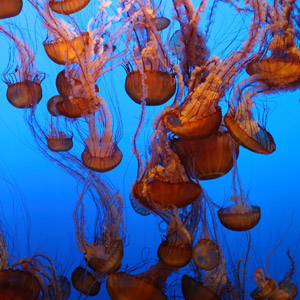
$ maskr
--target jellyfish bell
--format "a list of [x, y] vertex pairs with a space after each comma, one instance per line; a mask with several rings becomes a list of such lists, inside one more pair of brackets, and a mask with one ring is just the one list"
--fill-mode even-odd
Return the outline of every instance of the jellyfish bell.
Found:
[[261, 216], [261, 212], [260, 207], [251, 205], [246, 203], [241, 202], [224, 208], [219, 209], [217, 212], [218, 217], [222, 225], [226, 228], [235, 231], [244, 231], [249, 230], [253, 228], [257, 225], [259, 221]]
[[179, 224], [175, 219], [171, 218], [170, 222], [168, 226], [167, 234], [166, 239], [161, 242], [158, 249], [157, 254], [160, 260], [166, 265], [173, 268], [178, 269], [183, 267], [189, 263], [191, 259], [192, 255], [192, 251], [191, 242], [192, 239], [189, 232], [185, 229], [183, 224]]
[[89, 4], [90, 0], [50, 0], [49, 3], [50, 8], [55, 12], [60, 14], [67, 15], [72, 14], [81, 10]]
[[221, 124], [222, 118], [221, 107], [212, 105], [215, 107], [210, 110], [211, 111], [207, 110], [207, 112], [201, 116], [191, 115], [182, 116], [181, 109], [175, 109], [168, 112], [163, 116], [163, 122], [166, 127], [172, 132], [180, 138], [187, 139], [194, 139], [206, 137], [216, 132]]
[[258, 287], [255, 290], [251, 292], [250, 296], [254, 299], [259, 300], [267, 299], [271, 297], [274, 293], [276, 289], [276, 282], [271, 278], [266, 278], [264, 275], [263, 271], [260, 269], [256, 269], [255, 272], [254, 277], [255, 275], [254, 281], [256, 281]]
[[117, 167], [120, 163], [122, 159], [123, 155], [116, 143], [110, 143], [105, 145], [105, 142], [101, 141], [94, 144], [88, 143], [85, 148], [81, 156], [83, 162], [86, 167], [97, 172], [107, 172]]
[[144, 273], [137, 275], [129, 275], [123, 272], [116, 272], [109, 275], [106, 283], [106, 287], [110, 297], [111, 297], [111, 300], [129, 300], [133, 299], [154, 300], [152, 299], [161, 300], [166, 300], [167, 298], [162, 291], [162, 286], [165, 281], [170, 274], [175, 270], [168, 267], [159, 262]]
[[8, 86], [6, 95], [8, 100], [14, 107], [19, 108], [28, 108], [33, 106], [40, 102], [42, 95], [41, 82], [42, 80], [31, 81], [25, 80], [27, 81], [21, 81], [13, 83], [6, 77], [7, 78], [3, 80]]
[[64, 116], [68, 118], [74, 119], [82, 117], [85, 117], [93, 114], [99, 110], [99, 103], [96, 101], [91, 100], [84, 97], [74, 97], [70, 98], [64, 98], [57, 102], [55, 106], [56, 110], [60, 113], [59, 114]]
[[58, 95], [52, 97], [48, 100], [47, 105], [47, 109], [50, 114], [55, 117], [59, 116], [61, 115], [56, 108], [56, 104], [64, 99], [62, 98], [64, 97], [62, 97]]
[[242, 146], [251, 151], [262, 154], [269, 154], [273, 153], [276, 149], [276, 145], [273, 138], [271, 134], [254, 121], [250, 121], [240, 122], [236, 116], [233, 112], [234, 111], [230, 111], [225, 115], [224, 120], [227, 128], [231, 135], [235, 140], [238, 143]]
[[77, 267], [72, 273], [71, 275], [71, 279], [73, 287], [78, 291], [79, 291], [85, 295], [90, 296], [94, 296], [98, 294], [100, 290], [100, 284], [94, 276], [94, 275], [87, 270], [81, 267]]
[[198, 268], [209, 271], [210, 270], [212, 270], [216, 268], [220, 261], [220, 253], [218, 245], [216, 243], [209, 239], [200, 239], [195, 245], [192, 251], [192, 257], [193, 261]]
[[290, 300], [295, 299], [298, 293], [298, 290], [296, 285], [290, 282], [279, 282], [279, 283], [276, 290], [273, 295], [268, 299], [271, 300]]
[[170, 22], [170, 20], [168, 18], [164, 17], [156, 17], [151, 20], [154, 24], [157, 30], [157, 31], [161, 31], [165, 29], [169, 26]]
[[38, 299], [39, 293], [40, 295], [41, 286], [37, 278], [37, 277], [26, 271], [20, 270], [18, 269], [14, 270], [10, 269], [0, 270], [0, 298], [3, 299], [25, 300], [30, 299], [34, 300]]
[[73, 146], [73, 137], [68, 135], [61, 131], [55, 131], [51, 130], [47, 138], [47, 145], [50, 150], [54, 152], [65, 152], [70, 150]]
[[59, 299], [55, 298], [53, 284], [52, 282], [49, 283], [48, 288], [49, 299], [52, 300], [68, 300], [71, 294], [71, 284], [67, 277], [61, 275], [57, 277], [56, 285], [58, 286], [59, 292]]
[[[132, 100], [138, 104], [141, 104], [142, 98], [146, 103], [146, 105], [150, 106], [154, 106], [161, 105], [167, 102], [174, 94], [176, 90], [176, 82], [174, 74], [167, 71], [163, 71], [154, 69], [148, 69], [148, 68], [142, 71], [136, 70], [128, 73], [126, 77], [125, 84], [125, 90]], [[143, 99], [144, 90], [144, 85], [146, 92], [147, 96]]]
[[89, 42], [89, 33], [85, 32], [69, 40], [65, 40], [62, 38], [59, 39], [48, 37], [43, 43], [44, 48], [48, 57], [57, 64], [64, 65], [67, 63], [72, 64], [78, 62], [79, 57], [83, 52], [85, 47]]
[[167, 210], [175, 208], [182, 208], [187, 206], [197, 199], [201, 195], [202, 189], [200, 185], [192, 181], [173, 183], [163, 180], [159, 178], [155, 178], [149, 181], [143, 176], [141, 179], [134, 183], [132, 189], [132, 193], [135, 199], [145, 207], [151, 210], [155, 211], [157, 207], [164, 210]]
[[220, 298], [214, 291], [209, 288], [204, 286], [201, 282], [197, 281], [193, 278], [189, 276], [185, 275], [182, 277], [181, 286], [183, 295], [185, 300], [199, 300], [197, 299], [206, 300], [221, 300], [221, 296]]
[[23, 1], [21, 0], [0, 0], [0, 19], [4, 19], [9, 18], [16, 16], [21, 12], [23, 5]]
[[123, 257], [123, 244], [122, 240], [116, 240], [112, 241], [107, 241], [104, 246], [102, 245], [89, 245], [85, 246], [85, 258], [87, 262], [89, 267], [96, 272], [100, 274], [107, 274], [111, 273], [115, 271], [120, 267]]
[[201, 180], [208, 180], [218, 178], [228, 173], [233, 168], [233, 147], [237, 157], [238, 155], [238, 145], [233, 141], [229, 132], [224, 130], [219, 129], [218, 132], [214, 133], [208, 137], [204, 138], [191, 140], [176, 138], [170, 140], [172, 146], [179, 157], [188, 174], [194, 175]]

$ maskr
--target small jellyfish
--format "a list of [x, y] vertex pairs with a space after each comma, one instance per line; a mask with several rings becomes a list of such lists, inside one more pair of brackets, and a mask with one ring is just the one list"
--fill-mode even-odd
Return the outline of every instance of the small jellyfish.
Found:
[[67, 277], [60, 275], [61, 276], [57, 276], [56, 286], [57, 285], [56, 289], [60, 290], [59, 291], [59, 297], [55, 296], [55, 288], [53, 282], [50, 282], [48, 285], [48, 289], [49, 299], [52, 300], [68, 300], [71, 294], [71, 284]]
[[250, 294], [253, 299], [261, 300], [270, 298], [274, 293], [276, 289], [276, 282], [271, 278], [266, 278], [262, 269], [256, 269], [254, 275], [254, 280], [257, 284], [257, 288], [253, 291]]
[[45, 74], [39, 73], [36, 66], [35, 61], [35, 56], [28, 45], [9, 30], [0, 24], [0, 33], [2, 33], [9, 38], [14, 42], [17, 48], [18, 54], [18, 59], [20, 67], [16, 69], [14, 73], [6, 72], [3, 76], [3, 80], [8, 86], [6, 95], [8, 100], [14, 107], [19, 108], [27, 108], [32, 107], [39, 103], [42, 97], [42, 93], [41, 84], [45, 77]]
[[101, 285], [93, 274], [87, 270], [79, 266], [72, 272], [71, 277], [72, 284], [74, 288], [85, 295], [90, 296], [94, 296], [98, 294], [100, 290]]

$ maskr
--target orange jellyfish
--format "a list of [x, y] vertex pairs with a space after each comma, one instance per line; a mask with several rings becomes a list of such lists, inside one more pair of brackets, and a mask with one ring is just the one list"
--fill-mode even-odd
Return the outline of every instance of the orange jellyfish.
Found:
[[55, 12], [60, 14], [67, 15], [72, 14], [81, 10], [89, 4], [90, 0], [66, 0], [60, 1], [62, 0], [50, 0], [49, 3], [49, 7]]
[[6, 28], [0, 24], [0, 31], [14, 42], [17, 48], [19, 65], [16, 69], [14, 73], [10, 73], [6, 72], [3, 76], [3, 80], [8, 86], [7, 93], [6, 93], [8, 101], [16, 108], [27, 108], [35, 106], [40, 101], [42, 97], [42, 93], [41, 84], [45, 77], [45, 74], [39, 73], [36, 66], [35, 61], [35, 56], [28, 45]]
[[[174, 94], [176, 90], [176, 82], [175, 77], [171, 69], [171, 65], [169, 61], [160, 36], [158, 32], [168, 26], [165, 18], [155, 18], [155, 10], [149, 3], [145, 4], [138, 3], [142, 8], [131, 7], [131, 11], [135, 11], [133, 15], [130, 19], [132, 23], [134, 35], [134, 42], [138, 45], [133, 48], [133, 62], [135, 66], [133, 71], [130, 64], [125, 67], [127, 74], [125, 82], [125, 89], [127, 93], [133, 101], [139, 104], [143, 102], [149, 106], [161, 105], [168, 101]], [[136, 15], [139, 13], [138, 18]]]
[[236, 154], [238, 157], [238, 145], [233, 141], [229, 132], [220, 127], [218, 131], [208, 137], [199, 139], [191, 140], [176, 138], [171, 139], [171, 145], [175, 150], [179, 157], [188, 174], [193, 177], [202, 180], [208, 180], [220, 177], [228, 173], [233, 168], [233, 146], [235, 149]]
[[[84, 187], [75, 207], [73, 216], [76, 232], [76, 241], [78, 249], [83, 253], [88, 266], [95, 271], [97, 278], [101, 276], [103, 278], [120, 267], [123, 256], [123, 245], [124, 235], [122, 210], [123, 208], [123, 201], [121, 195], [113, 193], [108, 183], [103, 182], [94, 175], [90, 174], [90, 177], [86, 179], [85, 187]], [[97, 220], [96, 224], [102, 224], [101, 229], [95, 227], [95, 235], [92, 242], [87, 242], [84, 232], [85, 221], [83, 211], [84, 211], [83, 196], [87, 191], [91, 194], [92, 198], [95, 202], [98, 217], [103, 216], [104, 220]]]
[[178, 157], [172, 150], [167, 139], [166, 130], [160, 121], [156, 130], [153, 134], [151, 141], [151, 157], [150, 161], [146, 163], [145, 170], [138, 170], [138, 177], [135, 183], [133, 184], [131, 192], [135, 200], [143, 206], [155, 212], [185, 207], [193, 202], [200, 196], [202, 189], [200, 185], [189, 179], [184, 170], [183, 166], [181, 165]]
[[233, 195], [230, 199], [234, 204], [224, 208], [219, 209], [217, 212], [218, 217], [222, 225], [228, 229], [235, 231], [246, 231], [251, 229], [255, 227], [258, 223], [260, 219], [261, 215], [261, 211], [259, 206], [251, 205], [248, 201], [242, 189], [240, 180], [237, 169], [235, 152], [233, 152], [234, 156], [234, 166], [232, 172], [232, 179], [233, 183], [232, 187], [233, 191]]
[[21, 12], [23, 5], [23, 1], [21, 0], [0, 0], [0, 19], [4, 19], [13, 17], [17, 15]]
[[101, 284], [97, 280], [97, 279], [92, 273], [85, 269], [81, 267], [77, 267], [72, 273], [71, 275], [71, 279], [73, 287], [81, 293], [88, 296], [94, 296], [98, 294], [100, 290]]
[[276, 289], [276, 282], [271, 278], [266, 278], [262, 269], [256, 269], [254, 275], [254, 280], [257, 284], [257, 288], [253, 291], [250, 294], [253, 299], [261, 300], [270, 298], [274, 293]]
[[68, 300], [71, 294], [71, 284], [67, 277], [60, 275], [61, 276], [57, 276], [57, 286], [59, 287], [60, 293], [59, 298], [54, 298], [58, 296], [56, 295], [55, 294], [55, 289], [53, 284], [51, 281], [48, 285], [48, 289], [49, 299], [52, 300]]
[[154, 300], [152, 299], [161, 300], [166, 300], [167, 298], [162, 291], [163, 285], [169, 276], [174, 272], [173, 268], [168, 267], [161, 262], [159, 262], [153, 266], [147, 271], [138, 275], [129, 275], [123, 272], [119, 272], [110, 274], [106, 283], [106, 287], [110, 297], [111, 297], [111, 300], [128, 300], [135, 299]]
[[276, 145], [272, 136], [266, 129], [266, 119], [262, 121], [261, 126], [258, 120], [255, 120], [253, 113], [255, 105], [253, 99], [254, 95], [265, 90], [265, 85], [260, 85], [257, 87], [253, 87], [243, 95], [242, 101], [240, 100], [241, 94], [244, 89], [254, 83], [255, 83], [256, 79], [251, 77], [243, 81], [238, 85], [232, 98], [229, 110], [225, 116], [224, 120], [228, 130], [237, 143], [251, 151], [262, 154], [272, 154], [276, 149]]
[[269, 34], [271, 37], [266, 49], [254, 57], [247, 65], [246, 71], [250, 75], [257, 75], [258, 79], [266, 84], [271, 89], [275, 89], [275, 90], [295, 88], [299, 87], [300, 81], [300, 52], [295, 39], [295, 32], [294, 23], [292, 18], [293, 12], [292, 12], [296, 4], [296, 1], [281, 1], [281, 2], [273, 5], [269, 5], [269, 10], [270, 18], [268, 18]]

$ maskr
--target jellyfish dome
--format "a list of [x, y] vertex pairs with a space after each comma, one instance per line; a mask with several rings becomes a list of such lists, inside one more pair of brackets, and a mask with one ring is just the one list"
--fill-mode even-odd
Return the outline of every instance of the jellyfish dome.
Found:
[[23, 5], [23, 1], [21, 0], [1, 0], [0, 3], [0, 19], [4, 19], [9, 18], [16, 16], [21, 12]]

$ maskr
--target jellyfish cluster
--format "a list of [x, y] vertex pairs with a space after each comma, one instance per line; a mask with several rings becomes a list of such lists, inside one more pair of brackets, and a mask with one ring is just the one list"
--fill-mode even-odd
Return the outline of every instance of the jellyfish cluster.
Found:
[[[274, 97], [280, 93], [293, 92], [300, 87], [300, 3], [295, 0], [179, 0], [165, 1], [143, 0], [0, 0], [0, 35], [8, 45], [9, 52], [0, 68], [3, 82], [7, 85], [6, 96], [12, 110], [23, 111], [23, 125], [33, 138], [35, 147], [50, 161], [75, 179], [77, 187], [72, 216], [66, 216], [73, 224], [74, 239], [72, 247], [78, 252], [80, 259], [73, 259], [70, 274], [64, 274], [57, 258], [38, 250], [25, 257], [19, 257], [8, 247], [5, 226], [0, 227], [0, 300], [24, 300], [47, 299], [56, 300], [100, 298], [103, 289], [111, 300], [137, 299], [234, 300], [258, 299], [281, 300], [297, 299], [296, 264], [293, 252], [285, 248], [287, 255], [286, 274], [272, 275], [268, 268], [274, 250], [265, 246], [265, 253], [271, 253], [265, 262], [257, 260], [251, 242], [251, 233], [258, 228], [264, 212], [258, 199], [253, 200], [243, 185], [243, 179], [238, 170], [240, 152], [249, 151], [266, 157], [276, 151], [276, 142], [267, 126]], [[154, 250], [156, 255], [147, 261], [138, 259], [130, 265], [124, 263], [130, 242], [134, 239], [127, 227], [128, 220], [134, 215], [145, 225], [151, 216], [162, 235], [160, 244]], [[219, 28], [217, 14], [220, 9], [231, 18], [237, 18], [235, 25], [238, 29], [218, 44], [214, 37]], [[223, 203], [218, 203], [206, 188], [206, 182], [215, 182], [216, 189], [224, 189], [217, 179], [225, 176], [232, 179]], [[136, 174], [127, 194], [122, 192], [122, 182], [126, 176], [124, 157], [130, 155]], [[123, 133], [129, 130], [129, 110], [133, 107], [138, 112], [131, 138], [124, 142]], [[228, 245], [227, 234], [235, 241], [243, 240], [246, 247], [237, 255]], [[2, 102], [6, 93], [1, 89]], [[48, 67], [40, 63], [41, 57]], [[122, 91], [125, 97], [117, 95]]]

